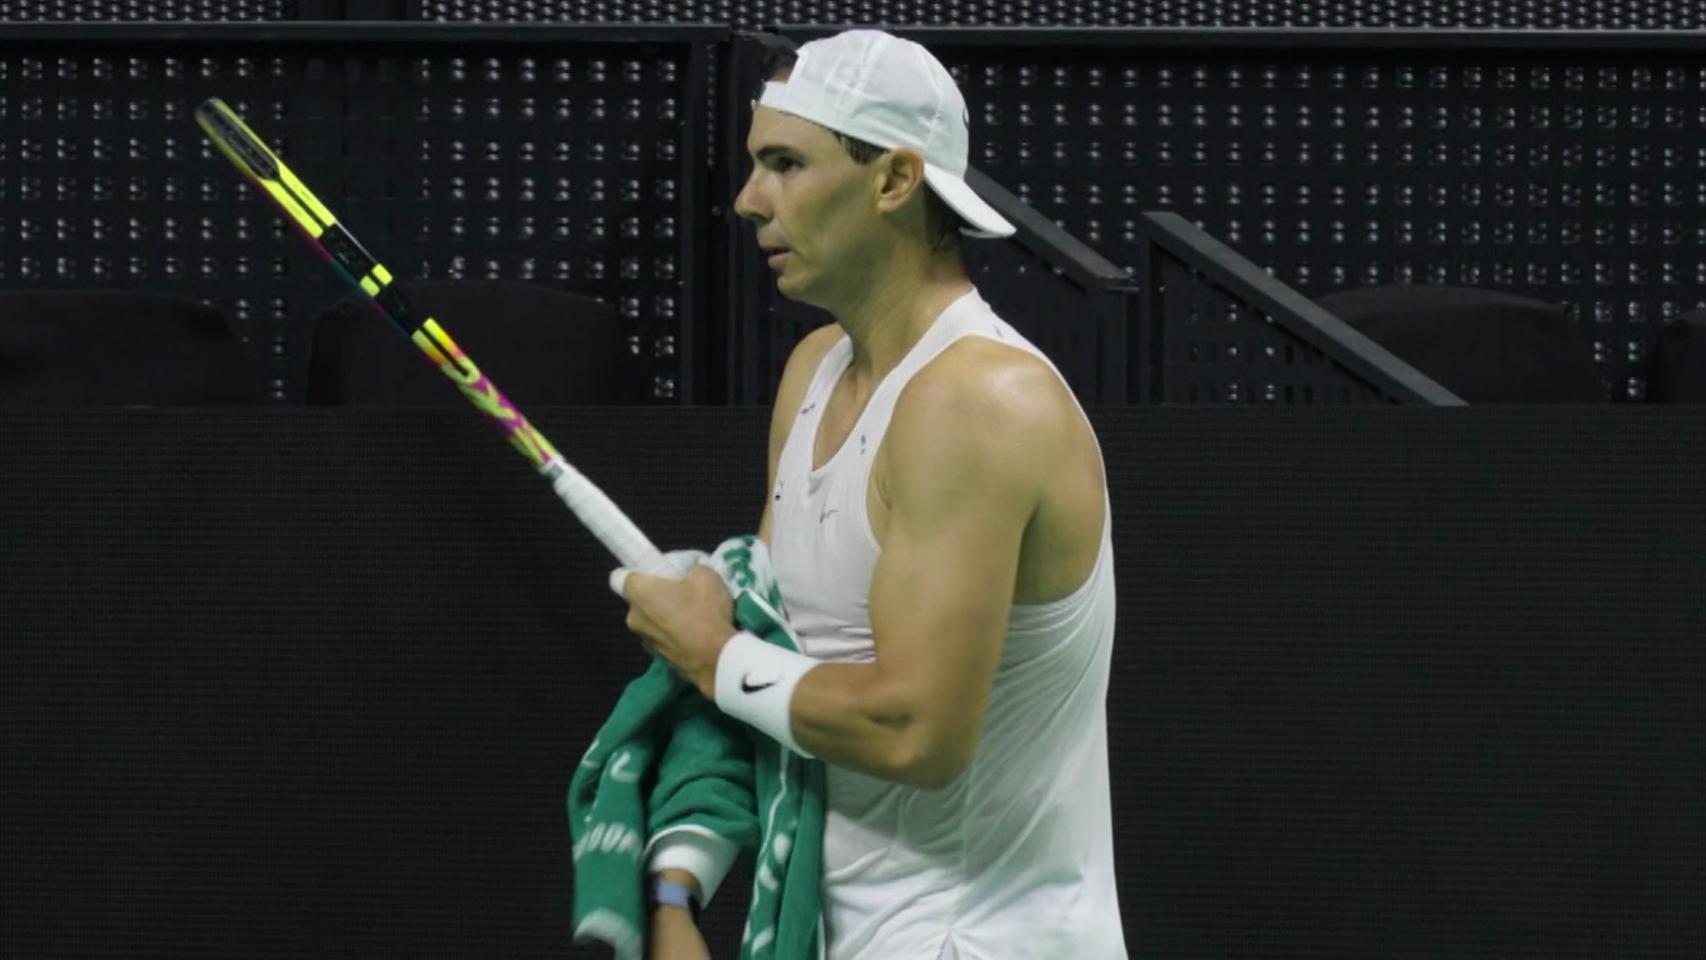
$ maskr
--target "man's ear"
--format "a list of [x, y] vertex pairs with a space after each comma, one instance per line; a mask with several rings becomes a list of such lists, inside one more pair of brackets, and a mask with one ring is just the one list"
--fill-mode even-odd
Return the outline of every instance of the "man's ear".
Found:
[[880, 209], [885, 212], [891, 212], [905, 205], [925, 185], [923, 159], [916, 150], [909, 148], [898, 148], [885, 154], [878, 162], [882, 173], [876, 180], [877, 202]]

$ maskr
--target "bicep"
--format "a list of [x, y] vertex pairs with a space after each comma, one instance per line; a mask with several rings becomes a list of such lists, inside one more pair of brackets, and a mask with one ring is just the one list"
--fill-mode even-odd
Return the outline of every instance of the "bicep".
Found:
[[[1010, 611], [1022, 523], [1013, 520], [1010, 512], [993, 510], [951, 515], [917, 523], [891, 517], [870, 590], [870, 615], [877, 658], [887, 689], [908, 705], [903, 711], [923, 732], [925, 739], [961, 751], [974, 745], [998, 661]], [[967, 504], [981, 502], [984, 498], [970, 497]]]
[[964, 422], [945, 410], [902, 432], [890, 427], [890, 509], [870, 594], [871, 625], [884, 687], [906, 710], [929, 750], [965, 763], [974, 752], [1011, 610], [1023, 533], [1036, 504], [1036, 487], [1023, 450], [988, 433], [964, 430]]

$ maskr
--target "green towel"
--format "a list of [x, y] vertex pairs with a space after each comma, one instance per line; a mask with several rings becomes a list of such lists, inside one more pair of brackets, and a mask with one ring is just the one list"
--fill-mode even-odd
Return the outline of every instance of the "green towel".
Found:
[[[740, 960], [798, 960], [822, 956], [820, 882], [825, 776], [822, 761], [805, 759], [763, 734], [725, 715], [659, 659], [628, 685], [571, 778], [567, 803], [574, 858], [574, 940], [608, 943], [619, 960], [643, 957], [648, 913], [643, 855], [648, 837], [685, 823], [705, 828], [756, 854], [753, 886]], [[725, 541], [710, 555], [685, 550], [668, 555], [680, 570], [700, 561], [718, 571], [735, 597], [735, 619], [742, 628], [796, 653], [800, 646], [787, 627], [782, 602], [764, 544], [747, 535]]]

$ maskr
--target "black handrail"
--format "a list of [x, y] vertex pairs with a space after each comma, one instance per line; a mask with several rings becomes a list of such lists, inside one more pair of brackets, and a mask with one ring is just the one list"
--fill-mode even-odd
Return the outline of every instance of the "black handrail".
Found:
[[[1255, 309], [1272, 318], [1275, 324], [1292, 333], [1356, 376], [1400, 402], [1438, 406], [1465, 406], [1461, 398], [1178, 214], [1167, 212], [1146, 212], [1139, 219], [1147, 241]], [[1145, 352], [1155, 390], [1163, 381], [1160, 347], [1164, 312], [1156, 309], [1145, 320], [1152, 327], [1150, 348]], [[1150, 293], [1155, 303], [1165, 295], [1152, 271]]]

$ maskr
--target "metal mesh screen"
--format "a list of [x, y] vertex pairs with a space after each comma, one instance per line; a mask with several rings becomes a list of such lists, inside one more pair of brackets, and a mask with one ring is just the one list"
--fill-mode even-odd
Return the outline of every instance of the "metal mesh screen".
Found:
[[1075, 0], [963, 0], [953, 4], [867, 0], [832, 2], [702, 0], [409, 0], [411, 19], [607, 22], [708, 21], [752, 29], [780, 22], [883, 23], [895, 25], [1034, 26], [1290, 27], [1616, 29], [1690, 29], [1706, 27], [1706, 10], [1694, 0], [1624, 0], [1615, 4], [1589, 0], [1259, 0]]
[[278, 21], [296, 19], [298, 0], [0, 0], [0, 22], [55, 21]]
[[1409, 282], [1488, 288], [1564, 303], [1587, 329], [1613, 398], [1644, 398], [1649, 349], [1662, 321], [1699, 302], [1706, 275], [1706, 169], [1706, 66], [1684, 53], [1474, 50], [1225, 50], [1106, 45], [1025, 47], [1024, 34], [1002, 32], [1000, 40], [931, 43], [961, 85], [972, 110], [972, 164], [1115, 263], [1133, 267], [1140, 255], [1139, 213], [1172, 209], [1309, 297], [1347, 287]]
[[[687, 224], [698, 191], [688, 144], [703, 125], [688, 45], [596, 43], [513, 45], [472, 43], [457, 45], [368, 43], [336, 49], [212, 47], [64, 49], [47, 57], [20, 43], [0, 43], [0, 286], [19, 288], [153, 288], [187, 293], [218, 305], [264, 364], [267, 391], [278, 401], [298, 397], [311, 322], [345, 290], [273, 210], [205, 141], [189, 113], [205, 96], [220, 95], [245, 116], [367, 246], [402, 279], [515, 279], [551, 285], [611, 302], [631, 328], [630, 349], [644, 357], [647, 388], [659, 401], [681, 397], [696, 284], [687, 283], [692, 242]], [[479, 318], [443, 318], [452, 326]]]

